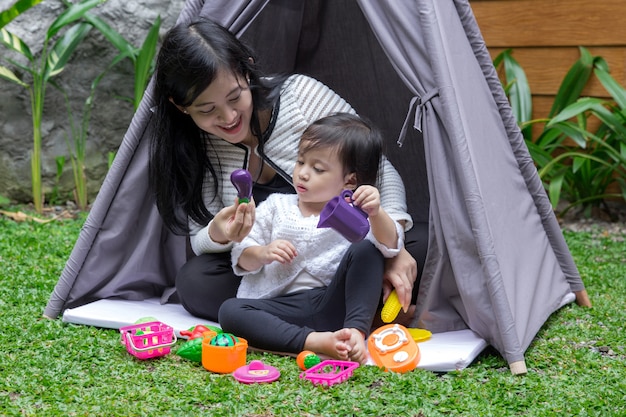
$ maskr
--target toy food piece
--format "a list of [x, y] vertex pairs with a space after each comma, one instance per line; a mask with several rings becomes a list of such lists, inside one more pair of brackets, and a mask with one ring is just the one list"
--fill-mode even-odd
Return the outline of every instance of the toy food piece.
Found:
[[150, 322], [156, 322], [159, 320], [151, 316], [146, 316], [148, 317], [143, 317], [136, 320], [134, 324], [140, 324]]
[[417, 328], [408, 328], [407, 330], [412, 337], [415, 342], [418, 343], [423, 342], [431, 338], [432, 334], [429, 330]]
[[276, 380], [280, 377], [280, 372], [275, 367], [265, 364], [259, 360], [252, 360], [249, 365], [244, 365], [233, 372], [233, 377], [239, 382], [248, 384], [253, 383], [261, 383], [272, 382]]
[[238, 192], [239, 203], [248, 203], [252, 195], [252, 189], [253, 183], [251, 175], [247, 170], [243, 169], [237, 169], [231, 173], [230, 179], [232, 183]]
[[383, 307], [381, 311], [381, 317], [382, 321], [386, 323], [390, 323], [396, 318], [400, 311], [402, 306], [394, 289], [390, 294]]
[[181, 336], [186, 337], [189, 339], [200, 338], [204, 337], [204, 333], [210, 331], [214, 332], [219, 335], [223, 331], [219, 327], [207, 325], [208, 326], [202, 325], [197, 325], [192, 327], [187, 330], [181, 330], [180, 332]]
[[191, 360], [197, 362], [201, 362], [202, 358], [202, 344], [203, 340], [200, 336], [196, 338], [190, 339], [179, 347], [176, 352], [177, 355], [185, 359]]
[[296, 361], [300, 369], [304, 371], [320, 363], [321, 361], [320, 357], [312, 351], [306, 350], [299, 353], [296, 359]]
[[387, 371], [402, 373], [415, 369], [420, 359], [420, 351], [416, 343], [406, 328], [398, 324], [388, 324], [377, 329], [372, 333], [368, 339], [368, 350], [373, 361], [380, 367]]
[[233, 335], [229, 333], [219, 333], [211, 338], [210, 345], [214, 346], [227, 347], [235, 346], [239, 339]]

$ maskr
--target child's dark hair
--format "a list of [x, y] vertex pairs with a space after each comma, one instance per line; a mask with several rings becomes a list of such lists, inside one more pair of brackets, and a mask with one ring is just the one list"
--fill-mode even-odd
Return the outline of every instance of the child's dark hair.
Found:
[[375, 185], [378, 177], [378, 173], [383, 153], [383, 140], [382, 135], [370, 122], [359, 116], [348, 113], [336, 113], [317, 120], [310, 125], [303, 133], [300, 144], [300, 152], [305, 153], [310, 150], [321, 148], [336, 148], [339, 159], [345, 170], [344, 174], [355, 173], [357, 185]]

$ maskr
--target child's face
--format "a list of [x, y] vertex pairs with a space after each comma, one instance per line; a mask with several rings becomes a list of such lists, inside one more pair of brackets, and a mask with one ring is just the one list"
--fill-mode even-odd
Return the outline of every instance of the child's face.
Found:
[[348, 181], [349, 175], [344, 175], [344, 168], [339, 160], [335, 148], [321, 147], [323, 148], [311, 149], [305, 153], [299, 152], [292, 179], [300, 201], [304, 203], [315, 203], [324, 204], [334, 197], [340, 194], [343, 189], [349, 187]]

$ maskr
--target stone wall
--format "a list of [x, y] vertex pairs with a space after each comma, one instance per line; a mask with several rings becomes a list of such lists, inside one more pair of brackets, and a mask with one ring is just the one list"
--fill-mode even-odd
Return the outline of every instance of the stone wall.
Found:
[[[134, 77], [132, 62], [126, 60], [120, 63], [104, 76], [97, 89], [90, 120], [86, 150], [88, 188], [91, 202], [97, 193], [108, 169], [108, 154], [117, 150], [133, 116], [132, 103], [119, 97], [133, 97]], [[32, 202], [30, 156], [33, 145], [31, 104], [28, 90], [6, 80], [0, 78], [0, 195], [19, 203]], [[59, 203], [71, 198], [74, 185], [69, 158], [60, 181], [56, 181], [56, 157], [69, 155], [67, 140], [69, 129], [69, 118], [63, 95], [48, 83], [46, 93], [43, 119], [42, 172], [42, 181], [45, 194], [48, 200], [54, 187], [58, 188], [61, 197]], [[173, 26], [184, 4], [184, 0], [109, 0], [92, 10], [132, 44], [139, 47], [158, 15], [162, 18], [160, 36]], [[75, 119], [81, 117], [83, 104], [89, 93], [91, 83], [117, 55], [117, 50], [94, 28], [77, 49], [62, 73], [52, 79], [68, 92]], [[23, 39], [34, 54], [39, 55], [43, 45], [44, 35], [51, 23], [64, 9], [60, 0], [45, 0], [38, 5], [28, 10], [9, 24], [6, 29]], [[11, 58], [23, 62], [4, 45], [0, 45], [1, 65], [8, 67], [30, 84], [32, 78], [5, 60]], [[0, 0], [0, 11], [12, 6], [15, 0]]]

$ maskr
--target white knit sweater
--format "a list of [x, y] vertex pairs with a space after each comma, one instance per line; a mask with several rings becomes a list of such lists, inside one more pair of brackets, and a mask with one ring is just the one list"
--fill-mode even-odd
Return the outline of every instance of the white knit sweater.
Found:
[[[321, 82], [304, 75], [292, 75], [285, 82], [280, 93], [280, 105], [274, 129], [264, 146], [264, 152], [270, 163], [284, 172], [290, 182], [297, 155], [298, 144], [303, 131], [314, 121], [322, 117], [338, 112], [356, 113], [345, 100]], [[230, 175], [235, 169], [246, 168], [251, 150], [244, 146], [231, 144], [217, 137], [207, 135], [209, 157], [221, 176], [218, 180], [218, 196], [213, 193], [213, 179], [207, 174], [204, 189], [204, 200], [209, 212], [216, 213], [226, 206], [233, 204], [238, 193], [230, 181]], [[380, 170], [382, 174], [381, 180], [376, 184], [381, 196], [381, 204], [392, 219], [405, 222], [405, 230], [412, 228], [412, 218], [407, 212], [404, 183], [393, 166], [385, 159]], [[190, 220], [190, 243], [195, 254], [227, 251], [231, 249], [233, 243], [224, 245], [211, 240], [208, 233], [208, 225], [200, 225]]]
[[[303, 217], [297, 203], [298, 196], [294, 194], [272, 194], [257, 207], [256, 221], [249, 235], [240, 243], [235, 243], [232, 249], [231, 256], [233, 268], [236, 274], [243, 276], [237, 295], [238, 298], [269, 298], [291, 292], [329, 285], [334, 276], [339, 264], [350, 244], [342, 235], [330, 228], [317, 228], [320, 216]], [[242, 270], [237, 264], [243, 250], [251, 246], [266, 245], [277, 239], [289, 240], [296, 248], [297, 255], [291, 263], [282, 264], [276, 261], [253, 271]], [[398, 237], [396, 248], [389, 248], [376, 240], [370, 230], [366, 238], [378, 248], [385, 257], [395, 257], [403, 247], [404, 235], [402, 227], [395, 221]]]

